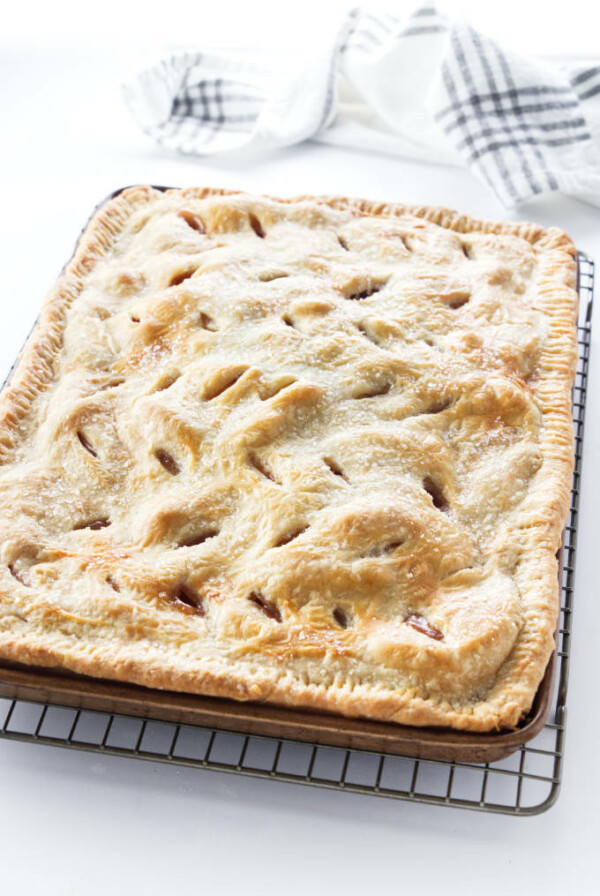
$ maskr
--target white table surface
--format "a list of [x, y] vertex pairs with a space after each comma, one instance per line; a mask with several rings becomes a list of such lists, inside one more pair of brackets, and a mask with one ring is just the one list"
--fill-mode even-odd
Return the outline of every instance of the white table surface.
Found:
[[[505, 892], [512, 886], [520, 893], [594, 892], [597, 886], [598, 814], [600, 783], [597, 644], [600, 621], [596, 561], [600, 488], [599, 348], [600, 324], [597, 320], [592, 356], [584, 464], [564, 784], [557, 805], [542, 816], [518, 819], [386, 800], [0, 740], [0, 891], [9, 894], [30, 894], [190, 893], [301, 894], [417, 891], [424, 893]], [[75, 238], [94, 204], [116, 187], [139, 182], [180, 185], [218, 185], [280, 195], [326, 192], [450, 206], [485, 217], [509, 217], [471, 174], [308, 144], [259, 159], [197, 160], [167, 154], [139, 133], [119, 100], [118, 79], [138, 62], [133, 51], [122, 45], [88, 47], [17, 45], [0, 43], [0, 98], [4, 130], [0, 160], [0, 257], [3, 272], [0, 377], [5, 373], [28, 332], [42, 299], [72, 249]], [[549, 197], [511, 216], [564, 227], [583, 251], [600, 260], [600, 212], [566, 198]], [[148, 47], [136, 51], [143, 63]]]

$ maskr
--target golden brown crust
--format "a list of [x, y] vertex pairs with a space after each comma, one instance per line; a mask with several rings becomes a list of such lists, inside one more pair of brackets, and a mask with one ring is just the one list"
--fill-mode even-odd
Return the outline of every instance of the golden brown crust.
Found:
[[268, 200], [215, 190], [158, 191], [136, 186], [125, 191], [98, 211], [52, 292], [0, 402], [0, 499], [3, 515], [0, 585], [0, 658], [169, 689], [316, 708], [416, 725], [447, 725], [476, 731], [515, 726], [530, 707], [553, 647], [558, 595], [555, 556], [568, 510], [573, 459], [570, 395], [576, 360], [575, 250], [566, 234], [532, 225], [477, 221], [447, 210], [326, 197]]

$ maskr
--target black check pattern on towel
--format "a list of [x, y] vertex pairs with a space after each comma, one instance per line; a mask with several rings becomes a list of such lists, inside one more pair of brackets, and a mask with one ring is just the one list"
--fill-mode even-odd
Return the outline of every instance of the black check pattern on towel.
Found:
[[[469, 26], [458, 25], [449, 32], [449, 50], [443, 64], [441, 74], [448, 104], [436, 112], [435, 118], [466, 162], [477, 170], [507, 206], [559, 188], [555, 173], [562, 165], [555, 152], [560, 148], [592, 139], [584, 118], [575, 85], [559, 79], [550, 71], [544, 81], [521, 75], [517, 85], [509, 58], [495, 42], [482, 36]], [[581, 82], [582, 88], [589, 80], [600, 87], [600, 66], [593, 74], [587, 73]]]
[[358, 8], [351, 10], [348, 15], [349, 31], [339, 51], [343, 53], [349, 50], [362, 52], [368, 55], [376, 52], [390, 41], [412, 36], [444, 33], [448, 31], [448, 27], [444, 19], [438, 13], [434, 6], [424, 6], [413, 11], [404, 24], [396, 17], [388, 13], [376, 15], [369, 11]]
[[216, 132], [221, 130], [250, 133], [258, 117], [263, 97], [257, 90], [240, 81], [217, 78], [201, 80], [193, 84], [184, 83], [172, 101], [170, 121], [173, 127], [171, 135], [185, 127], [187, 123], [192, 123], [196, 139], [202, 138], [205, 142], [210, 141]]
[[600, 66], [596, 65], [594, 66], [585, 68], [571, 75], [570, 82], [580, 101], [584, 101], [592, 98], [600, 94]]

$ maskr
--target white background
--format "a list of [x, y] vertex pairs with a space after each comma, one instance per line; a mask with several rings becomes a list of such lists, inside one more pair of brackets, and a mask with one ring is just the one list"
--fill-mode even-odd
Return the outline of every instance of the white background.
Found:
[[[600, 498], [599, 353], [600, 324], [597, 320], [588, 411], [564, 785], [557, 805], [542, 817], [515, 819], [402, 803], [0, 741], [0, 891], [13, 894], [202, 893], [282, 894], [391, 892], [452, 893], [524, 893], [594, 892], [598, 884], [597, 862], [600, 783], [597, 649], [600, 615], [597, 593], [597, 510]], [[0, 104], [3, 136], [0, 158], [0, 258], [3, 277], [0, 376], [7, 370], [92, 206], [116, 187], [135, 182], [220, 185], [282, 195], [325, 192], [453, 206], [481, 216], [529, 218], [568, 229], [580, 248], [600, 260], [600, 214], [594, 208], [561, 197], [547, 197], [509, 216], [469, 173], [308, 144], [246, 164], [244, 159], [194, 160], [163, 152], [139, 132], [121, 103], [117, 85], [135, 68], [178, 46], [303, 46], [344, 3], [195, 3], [169, 0], [157, 15], [148, 4], [105, 1], [100, 6], [62, 1], [41, 6], [22, 4], [4, 19], [0, 48]], [[581, 0], [573, 0], [555, 16], [547, 2], [463, 2], [440, 5], [468, 13], [474, 22], [518, 51], [591, 55], [597, 52], [599, 15]]]
[[[113, 42], [199, 47], [213, 46], [277, 48], [311, 46], [331, 23], [339, 20], [341, 12], [355, 6], [389, 10], [436, 5], [434, 0], [384, 0], [360, 3], [349, 0], [302, 0], [298, 3], [269, 0], [173, 0], [154, 6], [146, 0], [107, 0], [86, 9], [80, 0], [54, 0], [50, 4], [34, 0], [28, 3], [13, 4], [9, 14], [3, 16], [1, 33], [5, 39], [21, 39], [49, 44], [74, 40], [101, 43], [107, 40]], [[527, 53], [550, 54], [598, 54], [598, 15], [594, 10], [593, 0], [569, 0], [568, 4], [554, 5], [546, 0], [438, 0], [437, 9], [455, 17], [464, 17], [509, 48]]]

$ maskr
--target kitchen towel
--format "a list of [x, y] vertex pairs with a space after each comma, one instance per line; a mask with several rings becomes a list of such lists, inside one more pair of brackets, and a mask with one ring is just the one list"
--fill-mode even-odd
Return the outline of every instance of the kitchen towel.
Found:
[[170, 149], [200, 155], [240, 151], [261, 151], [291, 145], [308, 139], [390, 153], [435, 163], [469, 166], [508, 208], [542, 194], [559, 190], [600, 206], [600, 65], [559, 66], [510, 53], [463, 21], [450, 22], [430, 3], [402, 16], [356, 9], [347, 14], [336, 32], [308, 55], [290, 58], [227, 54], [180, 53], [140, 73], [122, 89], [133, 116], [146, 133]]

